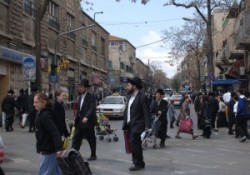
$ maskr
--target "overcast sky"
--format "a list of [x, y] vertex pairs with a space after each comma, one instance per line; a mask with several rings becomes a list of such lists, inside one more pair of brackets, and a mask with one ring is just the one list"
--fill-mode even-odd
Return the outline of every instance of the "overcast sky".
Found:
[[[146, 5], [141, 5], [140, 0], [136, 3], [132, 3], [128, 0], [122, 0], [119, 3], [114, 0], [87, 0], [90, 1], [94, 4], [86, 6], [82, 2], [83, 10], [93, 18], [95, 12], [103, 11], [103, 14], [97, 14], [95, 18], [97, 22], [101, 25], [112, 35], [127, 39], [130, 43], [136, 47], [136, 57], [141, 59], [145, 64], [156, 61], [162, 63], [161, 66], [170, 78], [176, 73], [177, 69], [177, 65], [171, 66], [164, 62], [170, 59], [168, 54], [170, 51], [168, 46], [163, 48], [163, 42], [158, 42], [154, 44], [150, 44], [150, 43], [162, 40], [162, 31], [171, 27], [181, 27], [184, 23], [181, 17], [187, 17], [192, 18], [193, 14], [193, 10], [187, 10], [183, 8], [178, 8], [171, 6], [162, 6], [168, 0], [152, 0]], [[140, 47], [144, 45], [148, 46]]]

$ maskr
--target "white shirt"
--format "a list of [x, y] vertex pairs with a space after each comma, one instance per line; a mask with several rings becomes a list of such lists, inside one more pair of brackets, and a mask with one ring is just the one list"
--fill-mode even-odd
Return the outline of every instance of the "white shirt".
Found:
[[231, 93], [229, 92], [228, 92], [224, 94], [223, 97], [224, 102], [227, 103], [230, 101], [231, 97]]
[[131, 122], [130, 121], [130, 108], [135, 98], [139, 91], [137, 90], [135, 91], [134, 91], [129, 100], [128, 105], [127, 118], [127, 123]]
[[81, 95], [80, 110], [81, 110], [82, 106], [83, 103], [86, 95], [86, 91], [85, 93]]

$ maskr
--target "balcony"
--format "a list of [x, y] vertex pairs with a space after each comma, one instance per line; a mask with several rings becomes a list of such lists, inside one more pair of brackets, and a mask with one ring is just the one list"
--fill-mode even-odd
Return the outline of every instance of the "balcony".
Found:
[[223, 53], [223, 57], [226, 59], [232, 60], [233, 59], [242, 59], [244, 56], [244, 50], [236, 50], [236, 47], [232, 44], [230, 45], [226, 45], [224, 48]]
[[239, 17], [240, 18], [236, 21], [235, 28], [235, 41], [236, 49], [242, 49], [242, 50], [246, 49], [250, 49], [250, 10], [249, 10], [245, 12], [245, 16], [244, 14]]

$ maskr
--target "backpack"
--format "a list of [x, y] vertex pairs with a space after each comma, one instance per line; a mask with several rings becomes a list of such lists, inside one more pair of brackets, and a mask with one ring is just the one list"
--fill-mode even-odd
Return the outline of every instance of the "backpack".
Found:
[[250, 100], [249, 100], [246, 98], [241, 98], [243, 99], [239, 99], [239, 103], [242, 103], [243, 105], [243, 107], [241, 111], [238, 111], [238, 116], [244, 116], [242, 115], [246, 116], [244, 115], [250, 115]]

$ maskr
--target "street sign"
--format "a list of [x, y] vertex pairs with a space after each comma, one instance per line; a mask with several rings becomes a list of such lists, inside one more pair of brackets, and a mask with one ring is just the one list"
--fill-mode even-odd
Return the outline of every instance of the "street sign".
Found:
[[23, 59], [23, 71], [24, 79], [27, 80], [36, 80], [36, 62], [35, 57], [29, 56], [24, 56]]
[[57, 75], [53, 75], [49, 74], [49, 81], [54, 82], [58, 82], [59, 80], [59, 76]]

